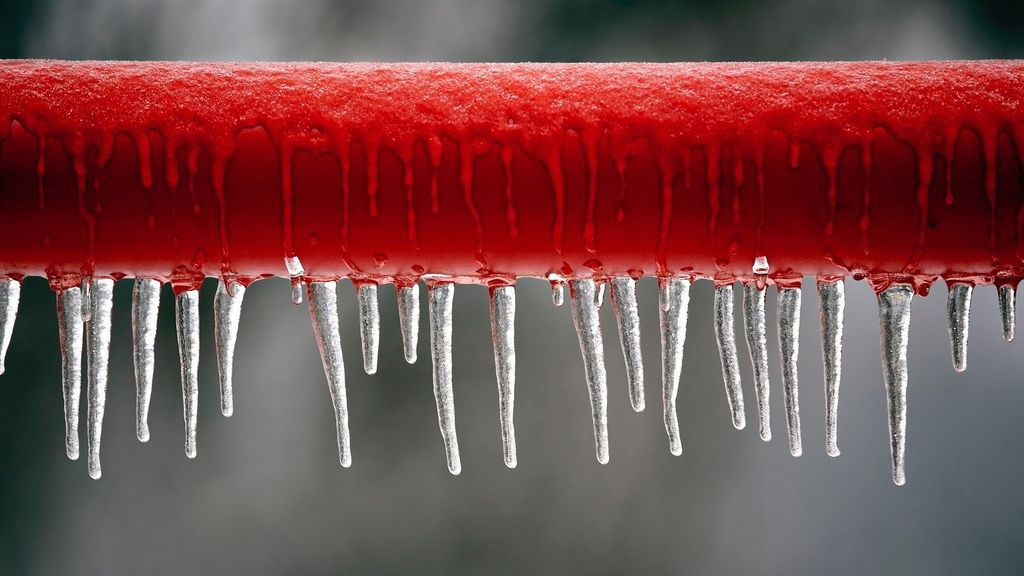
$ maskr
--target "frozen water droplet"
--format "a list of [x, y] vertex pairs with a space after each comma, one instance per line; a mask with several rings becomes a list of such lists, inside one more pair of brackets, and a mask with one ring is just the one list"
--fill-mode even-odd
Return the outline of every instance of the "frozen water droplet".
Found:
[[5, 372], [5, 360], [13, 332], [19, 306], [21, 283], [13, 279], [2, 278], [0, 282], [0, 376]]
[[136, 385], [136, 437], [142, 442], [148, 442], [150, 435], [148, 424], [148, 415], [152, 390], [155, 361], [155, 341], [159, 308], [161, 282], [155, 279], [137, 278], [133, 287], [132, 318], [133, 356]]
[[780, 288], [778, 292], [778, 320], [777, 325], [781, 359], [789, 446], [792, 456], [799, 457], [802, 453], [802, 440], [799, 405], [798, 368], [801, 292], [800, 288]]
[[1004, 339], [1008, 342], [1013, 341], [1015, 334], [1015, 287], [1012, 285], [1003, 285], [998, 288], [999, 307], [1001, 319], [1003, 335]]
[[596, 301], [597, 286], [594, 280], [571, 280], [570, 285], [571, 310], [583, 358], [590, 399], [596, 446], [597, 460], [602, 464], [608, 464], [609, 454], [607, 420], [607, 380], [604, 361], [603, 343], [600, 325], [599, 310]]
[[765, 303], [766, 291], [759, 288], [754, 284], [743, 284], [744, 323], [745, 332], [753, 373], [759, 420], [759, 433], [762, 440], [767, 441], [771, 439], [769, 394], [770, 388], [768, 369], [766, 334]]
[[305, 289], [305, 283], [300, 279], [293, 279], [291, 286], [291, 302], [296, 305], [302, 304], [303, 300], [303, 293]]
[[57, 295], [57, 309], [60, 345], [62, 361], [62, 384], [64, 403], [66, 452], [69, 459], [78, 460], [80, 451], [78, 431], [81, 384], [81, 367], [84, 332], [81, 312], [82, 308], [82, 291], [78, 286], [61, 290]]
[[725, 389], [734, 427], [742, 430], [745, 426], [745, 418], [743, 396], [740, 379], [738, 360], [734, 331], [734, 306], [733, 285], [716, 286], [714, 298], [714, 328], [719, 351]]
[[639, 315], [635, 291], [636, 285], [635, 279], [628, 277], [617, 277], [612, 280], [611, 300], [617, 323], [620, 342], [625, 360], [631, 405], [636, 412], [642, 412], [645, 408], [644, 376], [641, 346]]
[[356, 286], [358, 303], [360, 334], [362, 347], [362, 353], [364, 369], [367, 374], [375, 374], [377, 370], [379, 341], [380, 323], [378, 305], [378, 288], [376, 284], [362, 284]]
[[86, 325], [87, 338], [86, 343], [88, 365], [88, 410], [87, 421], [88, 443], [88, 471], [91, 478], [97, 479], [101, 478], [100, 450], [107, 389], [114, 281], [109, 278], [91, 279], [92, 315]]
[[82, 310], [81, 314], [83, 322], [87, 322], [90, 320], [92, 312], [92, 303], [91, 290], [92, 286], [91, 277], [87, 275], [88, 276], [83, 276], [81, 283], [82, 299]]
[[408, 287], [399, 287], [398, 292], [398, 313], [405, 360], [411, 364], [416, 362], [417, 354], [420, 316], [419, 283]]
[[905, 480], [906, 395], [908, 380], [908, 366], [907, 357], [912, 303], [914, 291], [910, 285], [896, 284], [879, 293], [878, 298], [881, 333], [883, 376], [886, 391], [891, 449], [893, 479], [896, 485], [903, 485]]
[[428, 300], [431, 349], [431, 356], [433, 364], [433, 385], [440, 430], [444, 442], [449, 472], [455, 476], [461, 473], [461, 463], [455, 422], [454, 401], [452, 383], [452, 315], [454, 291], [454, 283], [438, 283], [428, 289]]
[[517, 467], [517, 459], [514, 420], [515, 368], [516, 362], [514, 342], [515, 292], [514, 286], [501, 286], [493, 289], [490, 295], [490, 310], [492, 339], [494, 351], [495, 367], [499, 397], [499, 412], [504, 461], [507, 467], [512, 469]]
[[347, 468], [351, 465], [351, 455], [347, 400], [344, 366], [341, 344], [336, 281], [314, 281], [309, 284], [309, 307], [312, 325], [326, 376], [336, 421], [336, 435], [340, 465]]
[[220, 388], [220, 401], [222, 414], [227, 417], [233, 415], [233, 357], [239, 328], [240, 314], [246, 288], [242, 285], [236, 283], [229, 287], [223, 280], [218, 283], [214, 304], [215, 343], [217, 364]]
[[199, 334], [199, 290], [188, 290], [177, 295], [175, 315], [179, 354], [185, 428], [185, 453], [188, 458], [195, 458], [197, 451], [196, 437], [197, 429], [198, 394]]
[[662, 283], [660, 289], [662, 302], [666, 303], [661, 308], [659, 315], [661, 334], [664, 424], [669, 438], [671, 453], [676, 456], [681, 455], [682, 449], [676, 404], [686, 336], [690, 285], [689, 279], [675, 278]]
[[950, 340], [953, 366], [955, 371], [962, 372], [966, 370], [968, 336], [969, 332], [969, 321], [973, 286], [965, 284], [955, 284], [949, 287], [947, 303], [948, 329]]
[[552, 293], [552, 302], [554, 306], [559, 307], [563, 306], [564, 302], [564, 282], [560, 281], [554, 281], [551, 283]]
[[302, 303], [303, 299], [303, 293], [305, 289], [305, 282], [302, 280], [305, 274], [305, 270], [297, 256], [289, 256], [284, 259], [284, 263], [290, 279], [291, 279], [291, 300], [293, 304], [298, 305]]
[[843, 280], [833, 282], [821, 281], [817, 283], [820, 308], [820, 325], [824, 371], [826, 404], [826, 451], [829, 456], [835, 457], [841, 455], [837, 443], [838, 404], [841, 373], [842, 344], [845, 301], [845, 285]]

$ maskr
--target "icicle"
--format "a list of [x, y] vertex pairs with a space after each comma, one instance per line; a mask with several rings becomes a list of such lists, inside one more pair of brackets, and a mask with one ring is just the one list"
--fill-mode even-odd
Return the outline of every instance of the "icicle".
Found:
[[845, 303], [845, 283], [840, 280], [835, 282], [819, 281], [817, 285], [820, 308], [820, 325], [824, 371], [826, 404], [826, 451], [829, 456], [835, 457], [841, 455], [837, 443], [838, 403], [841, 375], [841, 365], [843, 326]]
[[148, 424], [148, 414], [152, 390], [155, 356], [155, 340], [157, 328], [161, 282], [154, 279], [136, 278], [133, 289], [132, 316], [133, 357], [136, 385], [136, 434], [140, 442], [148, 442], [150, 435]]
[[101, 478], [100, 452], [103, 420], [105, 409], [108, 375], [114, 281], [108, 277], [90, 281], [92, 285], [91, 296], [93, 301], [91, 305], [92, 315], [91, 320], [86, 323], [87, 340], [86, 345], [88, 364], [88, 414], [87, 418], [88, 446], [88, 470], [91, 478], [97, 479]]
[[420, 311], [419, 292], [419, 283], [411, 286], [398, 288], [398, 313], [405, 360], [411, 364], [416, 362], [419, 330]]
[[802, 453], [802, 441], [799, 406], [798, 369], [801, 293], [800, 288], [781, 288], [778, 292], [778, 320], [777, 324], [782, 368], [789, 446], [792, 456], [799, 457]]
[[360, 332], [364, 370], [368, 374], [375, 374], [377, 370], [379, 341], [380, 323], [378, 305], [378, 289], [376, 284], [359, 284], [356, 288], [358, 303]]
[[759, 432], [762, 440], [767, 441], [771, 439], [769, 392], [770, 388], [768, 370], [766, 334], [765, 307], [766, 291], [755, 284], [748, 284], [744, 283], [743, 289], [744, 323], [746, 339], [753, 371], [759, 419]]
[[1001, 319], [1003, 336], [1008, 343], [1013, 340], [1015, 335], [1015, 286], [1008, 284], [999, 286], [998, 291], [999, 307]]
[[570, 280], [571, 312], [579, 340], [590, 398], [596, 446], [597, 460], [602, 464], [607, 464], [609, 460], [607, 421], [607, 388], [602, 336], [600, 327], [599, 312], [596, 302], [597, 287], [595, 280]]
[[663, 397], [664, 421], [670, 444], [670, 450], [673, 455], [681, 455], [682, 450], [676, 405], [686, 334], [689, 301], [690, 279], [675, 278], [663, 283], [660, 288], [662, 305], [659, 312], [660, 329], [661, 333]]
[[620, 342], [625, 359], [631, 404], [635, 412], [642, 412], [645, 408], [644, 379], [640, 337], [639, 316], [635, 291], [636, 283], [632, 277], [617, 277], [612, 280], [611, 300], [617, 323]]
[[947, 303], [948, 329], [950, 340], [953, 366], [955, 371], [962, 372], [966, 370], [968, 336], [969, 332], [969, 321], [973, 286], [965, 284], [955, 284], [949, 287]]
[[603, 282], [599, 282], [597, 285], [597, 291], [595, 297], [595, 303], [598, 309], [602, 308], [604, 303], [605, 295], [606, 284]]
[[905, 473], [906, 395], [908, 380], [908, 365], [907, 358], [911, 312], [911, 306], [914, 294], [913, 288], [905, 284], [896, 284], [879, 293], [878, 298], [881, 333], [883, 376], [887, 398], [893, 479], [896, 485], [903, 485], [905, 481]]
[[304, 286], [304, 282], [302, 279], [305, 274], [305, 270], [297, 256], [291, 256], [284, 259], [285, 266], [291, 280], [291, 300], [293, 304], [298, 305], [302, 303]]
[[431, 351], [433, 366], [433, 385], [440, 430], [445, 446], [448, 468], [451, 474], [458, 475], [461, 471], [461, 462], [456, 431], [452, 382], [452, 314], [454, 291], [454, 283], [439, 283], [429, 288], [428, 292]]
[[92, 280], [88, 275], [83, 277], [81, 283], [82, 303], [81, 314], [83, 323], [87, 322], [91, 319], [92, 307], [92, 298], [91, 294], [92, 284]]
[[19, 305], [21, 284], [18, 280], [4, 278], [0, 280], [0, 376], [5, 372], [5, 360], [13, 332]]
[[308, 288], [311, 320], [327, 381], [336, 420], [336, 435], [340, 465], [347, 468], [351, 465], [351, 455], [346, 386], [340, 334], [336, 281], [313, 281]]
[[743, 429], [745, 425], [745, 416], [736, 345], [735, 341], [733, 312], [734, 306], [733, 285], [716, 286], [714, 300], [714, 326], [720, 357], [724, 382], [733, 424], [736, 429]]
[[242, 285], [236, 283], [229, 288], [222, 279], [218, 284], [214, 303], [215, 343], [217, 364], [220, 388], [220, 401], [222, 414], [229, 418], [233, 413], [233, 358], [238, 332], [241, 309], [246, 288]]
[[491, 329], [499, 397], [499, 412], [504, 462], [508, 468], [513, 469], [517, 466], [516, 444], [513, 418], [514, 408], [515, 374], [514, 322], [515, 314], [515, 286], [499, 286], [490, 291], [490, 307]]
[[175, 318], [179, 352], [185, 428], [185, 453], [188, 458], [196, 458], [196, 439], [198, 400], [199, 329], [199, 291], [194, 289], [182, 292], [176, 296]]
[[563, 306], [564, 302], [564, 282], [559, 280], [551, 282], [552, 294], [552, 302], [554, 306], [559, 307]]
[[80, 287], [72, 287], [61, 290], [57, 296], [57, 311], [62, 364], [62, 383], [64, 403], [66, 452], [69, 459], [76, 461], [79, 457], [79, 438], [78, 434], [81, 381], [81, 368], [83, 339], [82, 306], [82, 293]]

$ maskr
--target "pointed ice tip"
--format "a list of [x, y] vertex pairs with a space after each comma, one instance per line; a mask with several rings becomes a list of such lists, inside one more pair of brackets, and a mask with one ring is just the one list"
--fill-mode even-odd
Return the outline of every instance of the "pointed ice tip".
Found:
[[772, 438], [772, 434], [770, 428], [768, 429], [764, 429], [760, 430], [760, 437], [762, 441], [769, 442]]
[[137, 439], [142, 443], [148, 443], [150, 439], [150, 432], [147, 426], [147, 428], [137, 430]]
[[800, 446], [791, 446], [790, 451], [792, 456], [797, 458], [802, 456], [802, 447]]
[[98, 464], [94, 467], [90, 465], [89, 470], [89, 475], [91, 479], [95, 480], [99, 480], [102, 476], [102, 472], [100, 467]]
[[670, 453], [674, 456], [681, 456], [683, 452], [681, 442], [674, 440], [670, 440]]
[[827, 455], [834, 458], [841, 455], [841, 451], [837, 446], [833, 445], [829, 445], [826, 449]]
[[80, 458], [80, 450], [78, 446], [66, 446], [66, 453], [69, 460], [76, 461]]
[[733, 425], [736, 430], [742, 430], [746, 427], [745, 417], [742, 413], [738, 413], [738, 415], [733, 417]]

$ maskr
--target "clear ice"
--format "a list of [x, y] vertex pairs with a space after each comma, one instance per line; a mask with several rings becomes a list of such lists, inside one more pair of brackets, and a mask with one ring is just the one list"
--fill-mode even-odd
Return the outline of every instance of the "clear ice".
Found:
[[224, 416], [229, 417], [233, 414], [233, 359], [238, 333], [241, 309], [246, 289], [243, 285], [237, 283], [230, 287], [222, 279], [218, 284], [214, 302], [214, 328], [216, 355], [220, 393], [220, 401], [221, 411]]
[[444, 443], [449, 472], [455, 476], [461, 473], [461, 461], [455, 423], [454, 399], [452, 384], [452, 315], [455, 284], [451, 283], [438, 283], [428, 289], [430, 335], [433, 370], [433, 386], [441, 435]]
[[515, 299], [515, 286], [499, 286], [490, 291], [490, 310], [491, 328], [499, 401], [499, 415], [504, 461], [507, 467], [511, 469], [517, 467], [517, 457], [514, 424], [515, 367], [516, 363], [514, 341]]
[[571, 311], [583, 358], [586, 378], [591, 404], [597, 459], [602, 464], [607, 464], [609, 460], [609, 445], [607, 422], [607, 380], [604, 359], [603, 343], [599, 317], [599, 308], [597, 304], [597, 285], [593, 279], [570, 280], [570, 289]]
[[911, 309], [914, 293], [912, 286], [897, 283], [878, 294], [881, 340], [883, 377], [886, 393], [891, 450], [893, 479], [896, 485], [903, 485], [905, 481], [905, 452], [908, 369], [907, 355], [908, 351]]
[[743, 396], [740, 380], [737, 351], [734, 330], [734, 305], [733, 284], [729, 284], [716, 287], [714, 297], [714, 328], [719, 351], [725, 389], [733, 424], [736, 429], [743, 429], [745, 425], [745, 418]]
[[92, 279], [90, 294], [92, 302], [90, 320], [85, 323], [87, 336], [86, 344], [88, 367], [88, 404], [87, 423], [88, 445], [88, 471], [91, 478], [98, 479], [102, 476], [100, 460], [100, 453], [103, 421], [106, 403], [111, 330], [114, 280], [109, 278]]
[[197, 453], [196, 437], [197, 431], [199, 342], [199, 290], [186, 290], [176, 296], [175, 319], [180, 361], [180, 367], [185, 429], [185, 453], [188, 458], [195, 458]]
[[636, 295], [636, 282], [632, 277], [617, 277], [612, 280], [611, 299], [618, 328], [619, 338], [625, 360], [631, 407], [637, 412], [642, 412], [645, 408], [644, 376], [640, 332], [640, 323]]
[[669, 440], [670, 453], [677, 456], [683, 454], [676, 405], [686, 336], [689, 301], [689, 294], [691, 283], [689, 279], [675, 278], [661, 282], [660, 291], [659, 319], [661, 338], [664, 423]]
[[351, 465], [351, 452], [344, 364], [341, 345], [336, 281], [313, 281], [308, 286], [311, 322], [323, 365], [335, 416], [337, 445], [340, 465], [347, 468]]
[[759, 433], [762, 440], [767, 441], [771, 439], [769, 394], [770, 390], [768, 371], [768, 357], [767, 348], [765, 310], [766, 290], [755, 283], [744, 283], [743, 288], [743, 303], [745, 335], [753, 371], [754, 383], [759, 420]]
[[380, 323], [378, 305], [378, 288], [376, 284], [357, 284], [356, 289], [358, 304], [360, 333], [362, 349], [362, 354], [364, 371], [368, 374], [375, 374], [377, 370], [378, 358]]

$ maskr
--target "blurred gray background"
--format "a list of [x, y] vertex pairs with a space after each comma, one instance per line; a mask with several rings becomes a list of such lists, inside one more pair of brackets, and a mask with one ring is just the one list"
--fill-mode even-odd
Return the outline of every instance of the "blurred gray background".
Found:
[[[0, 574], [554, 573], [891, 574], [1019, 573], [1024, 570], [1021, 423], [1021, 340], [1009, 345], [1000, 338], [994, 288], [976, 292], [968, 373], [952, 373], [945, 323], [945, 286], [915, 301], [912, 331], [907, 487], [891, 484], [874, 296], [864, 283], [849, 283], [840, 424], [841, 458], [830, 459], [824, 453], [824, 399], [814, 283], [805, 283], [800, 364], [804, 455], [796, 460], [787, 453], [772, 293], [769, 311], [774, 441], [761, 443], [753, 425], [738, 433], [729, 422], [711, 325], [711, 285], [694, 286], [680, 400], [685, 454], [671, 457], [661, 420], [656, 284], [649, 278], [640, 282], [648, 410], [631, 412], [610, 308], [603, 309], [610, 390], [611, 464], [597, 465], [579, 350], [567, 308], [553, 310], [545, 281], [519, 282], [517, 421], [519, 468], [510, 472], [502, 463], [485, 288], [457, 289], [454, 334], [456, 406], [464, 469], [460, 478], [448, 475], [435, 415], [425, 331], [415, 367], [402, 361], [393, 288], [382, 288], [381, 366], [374, 378], [361, 373], [352, 286], [340, 287], [355, 465], [344, 471], [337, 464], [330, 404], [306, 309], [290, 305], [285, 280], [259, 282], [247, 294], [236, 358], [234, 417], [219, 416], [212, 338], [212, 283], [204, 287], [199, 452], [196, 462], [185, 459], [171, 294], [164, 289], [149, 445], [136, 442], [133, 425], [134, 394], [129, 337], [130, 282], [117, 285], [109, 400], [104, 430], [102, 481], [90, 481], [84, 463], [65, 459], [54, 299], [43, 279], [29, 279], [0, 391]], [[453, 0], [255, 1], [6, 1], [0, 13], [0, 56], [33, 58], [502, 61], [1018, 58], [1024, 55], [1024, 3], [914, 0], [843, 3], [788, 0], [767, 5], [745, 0], [714, 3], [623, 0]], [[748, 423], [756, 422], [746, 349], [740, 342]]]

